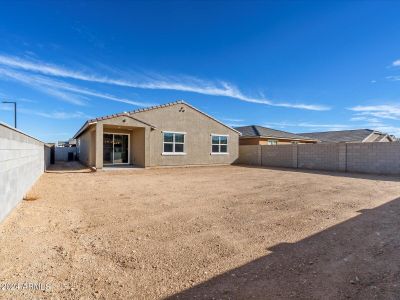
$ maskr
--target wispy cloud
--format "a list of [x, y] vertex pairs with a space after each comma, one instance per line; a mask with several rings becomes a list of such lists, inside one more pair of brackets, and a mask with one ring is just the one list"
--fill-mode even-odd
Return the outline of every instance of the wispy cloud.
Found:
[[360, 105], [353, 107], [349, 108], [349, 110], [356, 112], [356, 115], [361, 116], [370, 116], [378, 118], [397, 120], [400, 120], [400, 105], [376, 105], [364, 106]]
[[86, 103], [83, 98], [72, 94], [63, 92], [54, 88], [54, 85], [47, 84], [43, 84], [45, 79], [41, 80], [34, 76], [27, 76], [22, 73], [9, 70], [0, 67], [0, 77], [20, 82], [30, 87], [40, 91], [44, 93], [55, 97], [69, 103], [77, 105], [82, 106]]
[[87, 98], [85, 97], [75, 95], [77, 94], [95, 97], [137, 106], [149, 106], [154, 105], [153, 103], [134, 101], [129, 99], [121, 98], [108, 94], [83, 88], [57, 80], [37, 75], [27, 74], [4, 68], [0, 68], [0, 76], [6, 77], [23, 83], [50, 95], [54, 96], [70, 103], [78, 105], [85, 105]]
[[400, 59], [396, 59], [398, 60], [393, 61], [392, 66], [398, 67], [399, 65], [400, 67]]
[[267, 105], [281, 107], [320, 111], [329, 110], [330, 108], [324, 105], [295, 103], [278, 102], [272, 101], [263, 97], [252, 97], [244, 94], [236, 87], [228, 82], [222, 81], [212, 82], [188, 76], [165, 76], [150, 74], [142, 74], [138, 80], [113, 78], [102, 76], [92, 73], [76, 71], [64, 67], [37, 61], [29, 60], [10, 56], [0, 55], [0, 64], [12, 68], [43, 74], [49, 76], [53, 76], [78, 80], [127, 87], [145, 89], [176, 90], [180, 91], [197, 93], [206, 95], [219, 96], [223, 96], [232, 98], [247, 102]]
[[79, 111], [73, 112], [56, 111], [50, 112], [46, 112], [29, 109], [20, 109], [19, 112], [25, 114], [34, 115], [46, 118], [59, 120], [78, 119], [90, 119], [93, 117], [91, 116]]
[[[282, 129], [289, 128], [293, 128], [294, 132], [298, 132], [305, 129], [309, 130], [313, 131], [320, 130], [328, 131], [327, 130], [333, 131], [334, 130], [342, 130], [349, 129], [353, 128], [349, 125], [345, 124], [334, 124], [303, 122], [267, 122], [269, 123], [265, 123], [262, 126], [273, 128], [278, 128]], [[304, 129], [300, 129], [300, 128], [304, 128]]]
[[369, 128], [377, 130], [386, 133], [393, 134], [400, 137], [400, 127], [385, 123], [384, 120], [400, 120], [400, 105], [389, 105], [375, 105], [363, 106], [361, 105], [349, 108], [349, 110], [353, 111], [355, 114], [350, 120], [354, 122], [361, 122], [365, 128]]
[[[46, 112], [38, 110], [25, 108], [19, 108], [17, 113], [20, 113], [28, 115], [34, 115], [46, 118], [53, 119], [61, 120], [76, 119], [92, 119], [93, 117], [81, 111], [71, 112], [58, 111]], [[4, 105], [0, 105], [0, 110], [5, 111], [13, 111], [13, 107]]]
[[380, 123], [380, 120], [378, 118], [374, 118], [363, 116], [358, 116], [350, 118], [350, 121], [357, 122], [362, 121], [372, 123]]
[[229, 122], [242, 122], [245, 120], [241, 119], [229, 118], [220, 118], [221, 120]]
[[393, 81], [400, 81], [400, 76], [399, 75], [395, 75], [393, 76], [387, 76], [386, 79]]

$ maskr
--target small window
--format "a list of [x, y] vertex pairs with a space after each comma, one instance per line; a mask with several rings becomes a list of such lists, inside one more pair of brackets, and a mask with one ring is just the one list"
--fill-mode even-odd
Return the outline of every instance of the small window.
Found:
[[213, 135], [211, 136], [212, 146], [211, 153], [214, 154], [228, 154], [228, 136], [224, 135]]
[[268, 140], [268, 143], [266, 144], [271, 145], [277, 145], [278, 143], [278, 141], [276, 140]]
[[185, 133], [165, 132], [163, 132], [163, 154], [185, 154], [184, 151], [185, 145], [184, 147], [185, 141]]

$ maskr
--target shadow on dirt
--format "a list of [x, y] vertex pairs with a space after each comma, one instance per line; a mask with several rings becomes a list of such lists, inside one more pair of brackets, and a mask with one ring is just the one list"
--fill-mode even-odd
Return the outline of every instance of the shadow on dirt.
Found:
[[279, 244], [269, 249], [272, 253], [174, 295], [167, 299], [346, 299], [398, 299], [400, 291], [400, 197], [381, 206], [371, 209], [359, 211], [359, 215], [295, 243], [287, 244]]
[[49, 166], [47, 170], [46, 169], [46, 173], [56, 173], [60, 174], [71, 173], [90, 173], [94, 172], [92, 169], [84, 165], [77, 161], [63, 162], [65, 161], [56, 161], [56, 163]]

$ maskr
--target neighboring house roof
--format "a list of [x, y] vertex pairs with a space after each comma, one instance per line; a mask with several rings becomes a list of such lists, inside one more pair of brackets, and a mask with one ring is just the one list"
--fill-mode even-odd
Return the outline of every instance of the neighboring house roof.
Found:
[[299, 133], [302, 135], [318, 139], [324, 142], [360, 142], [360, 143], [364, 141], [373, 134], [380, 134], [384, 137], [377, 139], [380, 140], [387, 136], [387, 135], [380, 132], [369, 129], [358, 129], [356, 130], [351, 130], [333, 131], [321, 132]]
[[94, 124], [99, 121], [101, 121], [117, 117], [124, 116], [129, 117], [135, 120], [143, 123], [153, 128], [156, 127], [132, 116], [137, 113], [166, 107], [179, 104], [184, 104], [202, 114], [211, 119], [232, 130], [240, 134], [240, 132], [203, 112], [193, 106], [182, 100], [176, 101], [160, 105], [153, 106], [145, 108], [138, 109], [128, 112], [113, 114], [92, 119], [88, 120], [78, 131], [73, 138], [76, 138], [86, 130], [89, 125]]
[[309, 137], [303, 136], [288, 132], [269, 128], [261, 126], [255, 125], [249, 125], [251, 126], [235, 127], [235, 129], [236, 129], [242, 133], [242, 138], [252, 138], [257, 137], [268, 138], [283, 139], [296, 140], [300, 140], [317, 141], [317, 139]]

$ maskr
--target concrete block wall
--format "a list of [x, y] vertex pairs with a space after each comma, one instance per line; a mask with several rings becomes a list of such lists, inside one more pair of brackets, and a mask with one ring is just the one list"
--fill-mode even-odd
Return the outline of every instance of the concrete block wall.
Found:
[[400, 174], [400, 143], [378, 143], [350, 144], [347, 144], [347, 161], [346, 165], [347, 171], [352, 172], [374, 173], [381, 174]]
[[46, 166], [45, 164], [51, 160], [48, 158], [49, 152], [45, 152], [45, 147], [44, 143], [19, 131], [4, 124], [0, 123], [0, 222], [4, 219], [13, 208], [18, 204], [44, 171]]
[[309, 169], [315, 169], [335, 171], [339, 171], [339, 144], [303, 144], [297, 145], [298, 151], [298, 168]]
[[282, 145], [278, 147], [274, 147], [263, 145], [261, 148], [261, 163], [263, 166], [286, 167], [293, 167], [294, 164], [293, 159], [297, 159], [297, 155], [293, 158], [295, 146], [291, 145]]
[[265, 145], [261, 146], [257, 145], [242, 145], [239, 149], [239, 163], [262, 166], [285, 167], [307, 169], [348, 172], [380, 174], [400, 175], [400, 143], [348, 143], [314, 144], [282, 145]]
[[254, 165], [260, 166], [261, 164], [261, 146], [259, 145], [241, 145], [239, 148], [239, 157], [237, 163], [241, 164]]

